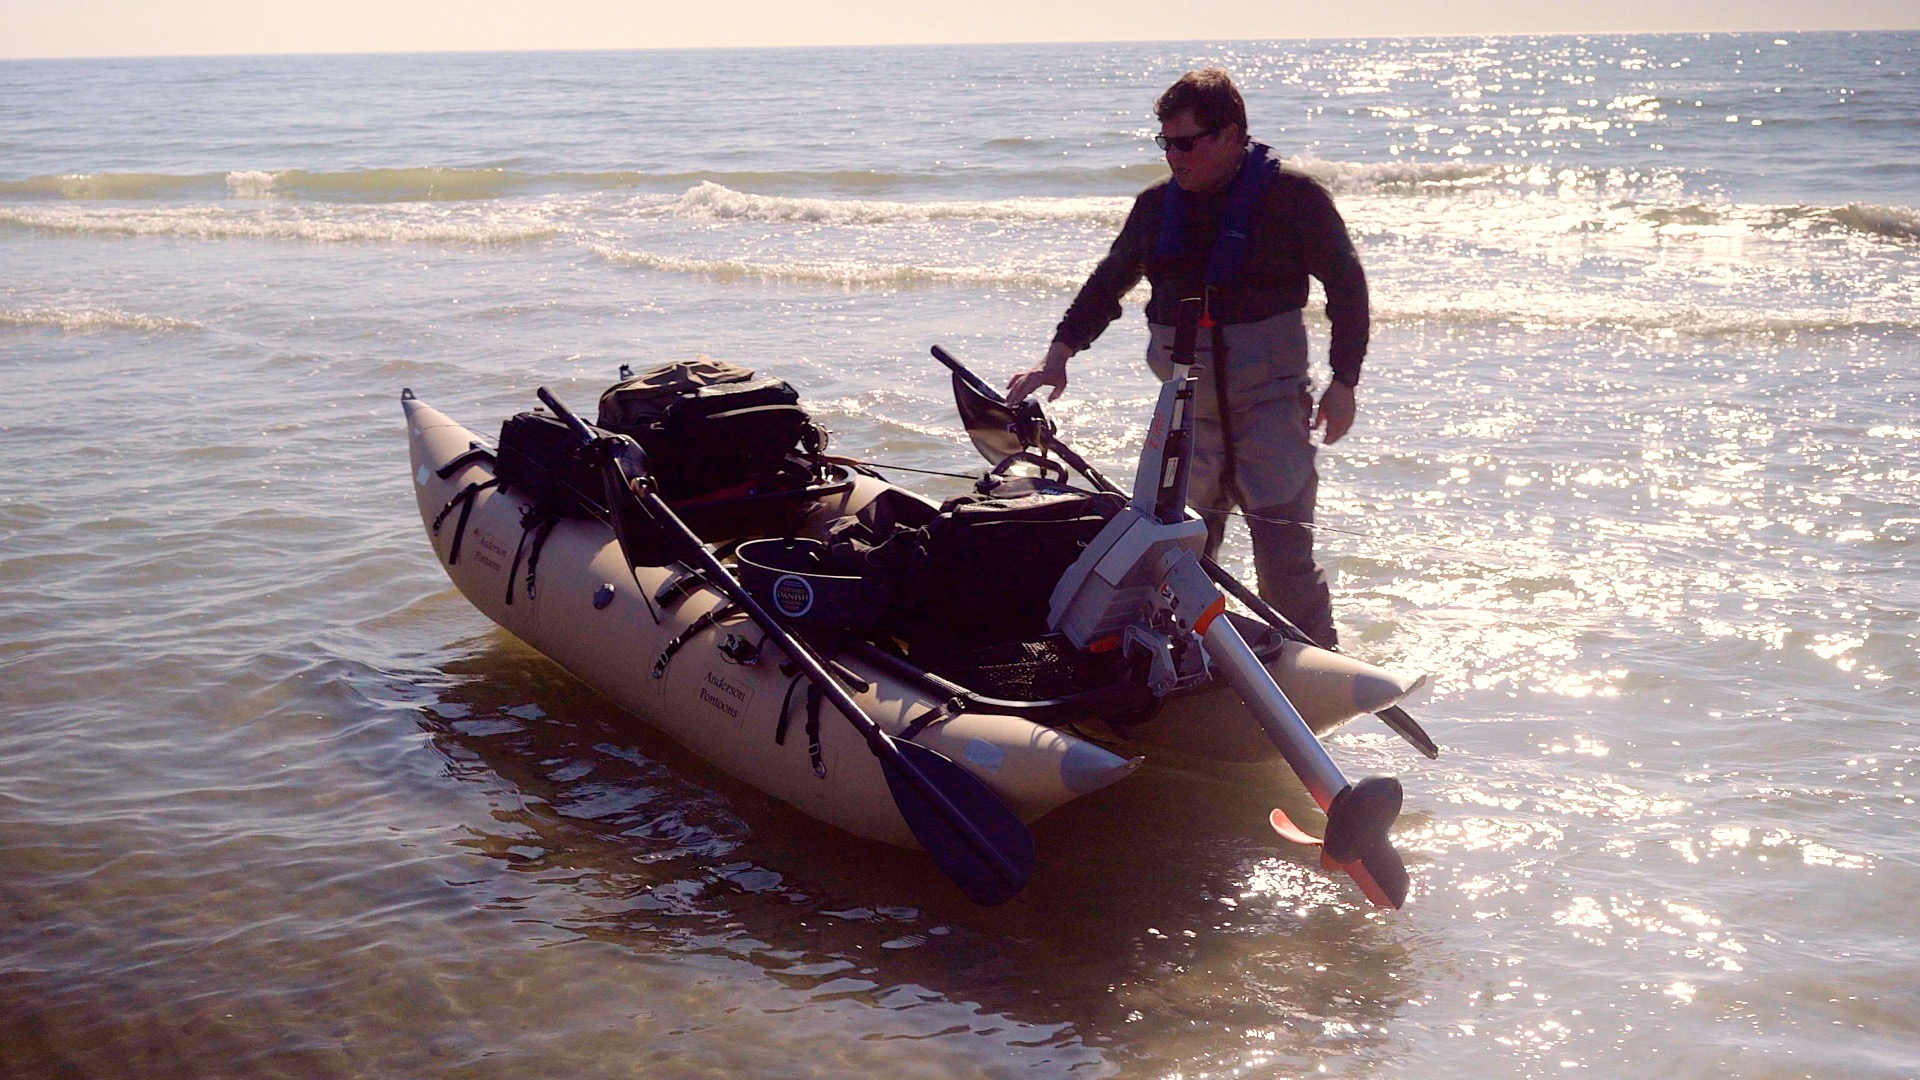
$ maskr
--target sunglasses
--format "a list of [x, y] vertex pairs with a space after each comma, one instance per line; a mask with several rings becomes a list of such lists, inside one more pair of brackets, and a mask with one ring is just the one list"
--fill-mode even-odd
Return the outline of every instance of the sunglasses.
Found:
[[1173, 150], [1184, 153], [1192, 151], [1199, 141], [1215, 135], [1224, 129], [1224, 124], [1190, 136], [1168, 136], [1160, 133], [1153, 136], [1153, 141], [1162, 151]]

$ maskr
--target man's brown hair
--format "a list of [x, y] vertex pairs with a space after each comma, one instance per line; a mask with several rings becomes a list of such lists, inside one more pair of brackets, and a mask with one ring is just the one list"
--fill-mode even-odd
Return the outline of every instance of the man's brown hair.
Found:
[[1194, 121], [1204, 129], [1214, 129], [1235, 123], [1244, 136], [1247, 132], [1247, 118], [1243, 99], [1226, 71], [1218, 68], [1207, 68], [1187, 72], [1161, 95], [1155, 106], [1155, 114], [1163, 123], [1182, 112], [1191, 112]]

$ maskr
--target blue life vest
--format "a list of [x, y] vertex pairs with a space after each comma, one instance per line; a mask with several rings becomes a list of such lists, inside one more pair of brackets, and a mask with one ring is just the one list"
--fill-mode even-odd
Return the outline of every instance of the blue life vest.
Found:
[[[1262, 195], [1278, 178], [1281, 167], [1266, 144], [1255, 142], [1250, 145], [1239, 170], [1230, 187], [1222, 221], [1207, 260], [1203, 281], [1210, 288], [1226, 287], [1238, 278], [1248, 255], [1256, 212]], [[1170, 180], [1164, 191], [1161, 228], [1156, 251], [1160, 257], [1177, 256], [1185, 248], [1185, 234], [1197, 201], [1205, 197], [1183, 190], [1178, 183]]]

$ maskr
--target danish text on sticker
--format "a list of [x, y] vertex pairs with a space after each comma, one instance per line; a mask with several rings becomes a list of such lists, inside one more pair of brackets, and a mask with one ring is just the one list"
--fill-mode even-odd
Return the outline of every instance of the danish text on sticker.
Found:
[[803, 616], [810, 610], [814, 602], [814, 594], [811, 583], [800, 577], [792, 575], [783, 575], [775, 581], [772, 589], [775, 606], [784, 615], [795, 618]]

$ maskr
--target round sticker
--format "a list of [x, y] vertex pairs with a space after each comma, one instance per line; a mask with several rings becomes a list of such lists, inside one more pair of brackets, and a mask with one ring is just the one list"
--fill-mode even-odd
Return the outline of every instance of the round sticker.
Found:
[[775, 607], [785, 616], [796, 618], [806, 615], [814, 604], [814, 592], [810, 582], [801, 577], [793, 575], [783, 575], [775, 580], [772, 590]]

